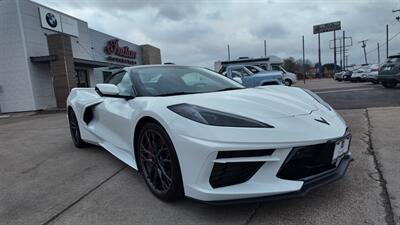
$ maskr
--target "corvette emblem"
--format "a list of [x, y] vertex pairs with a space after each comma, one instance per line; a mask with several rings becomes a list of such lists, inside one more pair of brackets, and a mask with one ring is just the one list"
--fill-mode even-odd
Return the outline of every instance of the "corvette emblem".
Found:
[[57, 20], [54, 14], [50, 13], [47, 13], [46, 16], [46, 20], [49, 26], [55, 28], [57, 25]]
[[331, 124], [324, 119], [325, 118], [320, 117], [320, 119], [314, 119], [315, 121], [329, 125]]

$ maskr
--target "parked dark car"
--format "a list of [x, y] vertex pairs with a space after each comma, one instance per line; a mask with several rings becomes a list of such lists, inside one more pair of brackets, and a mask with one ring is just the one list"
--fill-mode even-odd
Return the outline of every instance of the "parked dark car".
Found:
[[394, 88], [400, 81], [400, 54], [398, 55], [389, 56], [388, 58], [380, 69], [378, 75], [378, 81], [382, 83], [382, 85], [386, 88]]

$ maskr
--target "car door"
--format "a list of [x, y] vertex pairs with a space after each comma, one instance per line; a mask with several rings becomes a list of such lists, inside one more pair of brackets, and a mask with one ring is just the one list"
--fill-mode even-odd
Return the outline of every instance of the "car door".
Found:
[[129, 154], [132, 152], [132, 146], [134, 121], [134, 117], [137, 112], [135, 99], [124, 98], [123, 96], [134, 96], [133, 84], [129, 72], [125, 71], [121, 71], [114, 74], [108, 82], [114, 84], [119, 88], [120, 92], [118, 96], [103, 96], [103, 102], [96, 107], [95, 113], [95, 117], [99, 120], [93, 128], [98, 136], [104, 140], [104, 145], [107, 145], [107, 149], [122, 150]]
[[242, 76], [242, 81], [244, 86], [249, 87], [253, 87], [255, 86], [253, 77], [253, 73], [244, 67], [240, 69], [240, 72]]

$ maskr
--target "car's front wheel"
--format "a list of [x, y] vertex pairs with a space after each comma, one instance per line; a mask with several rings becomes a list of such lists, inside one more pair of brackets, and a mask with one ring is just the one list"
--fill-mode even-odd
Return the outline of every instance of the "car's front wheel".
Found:
[[382, 82], [383, 87], [388, 88], [392, 88], [396, 87], [397, 83], [398, 82]]
[[292, 85], [292, 81], [290, 79], [286, 79], [285, 78], [284, 83], [286, 86], [291, 86]]
[[82, 140], [81, 137], [78, 120], [73, 110], [71, 109], [69, 110], [68, 111], [68, 115], [70, 131], [73, 142], [76, 147], [81, 148], [87, 146], [87, 143]]
[[153, 194], [160, 199], [166, 201], [174, 201], [183, 197], [183, 186], [179, 163], [173, 144], [165, 130], [159, 125], [155, 123], [149, 123], [144, 125], [139, 134], [138, 143], [138, 153], [141, 171], [147, 185]]

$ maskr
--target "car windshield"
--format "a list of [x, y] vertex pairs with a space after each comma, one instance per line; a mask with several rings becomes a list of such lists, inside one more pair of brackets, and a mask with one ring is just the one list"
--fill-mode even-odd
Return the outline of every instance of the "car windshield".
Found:
[[239, 89], [245, 88], [243, 86], [236, 82], [217, 73], [207, 69], [192, 67], [166, 66], [164, 67], [160, 66], [155, 67], [141, 68], [134, 69], [131, 71], [131, 75], [135, 89], [138, 93], [138, 96], [166, 96], [188, 94], [203, 93], [221, 91]]
[[258, 73], [262, 71], [263, 71], [263, 69], [257, 66], [247, 66], [245, 67], [253, 73]]

